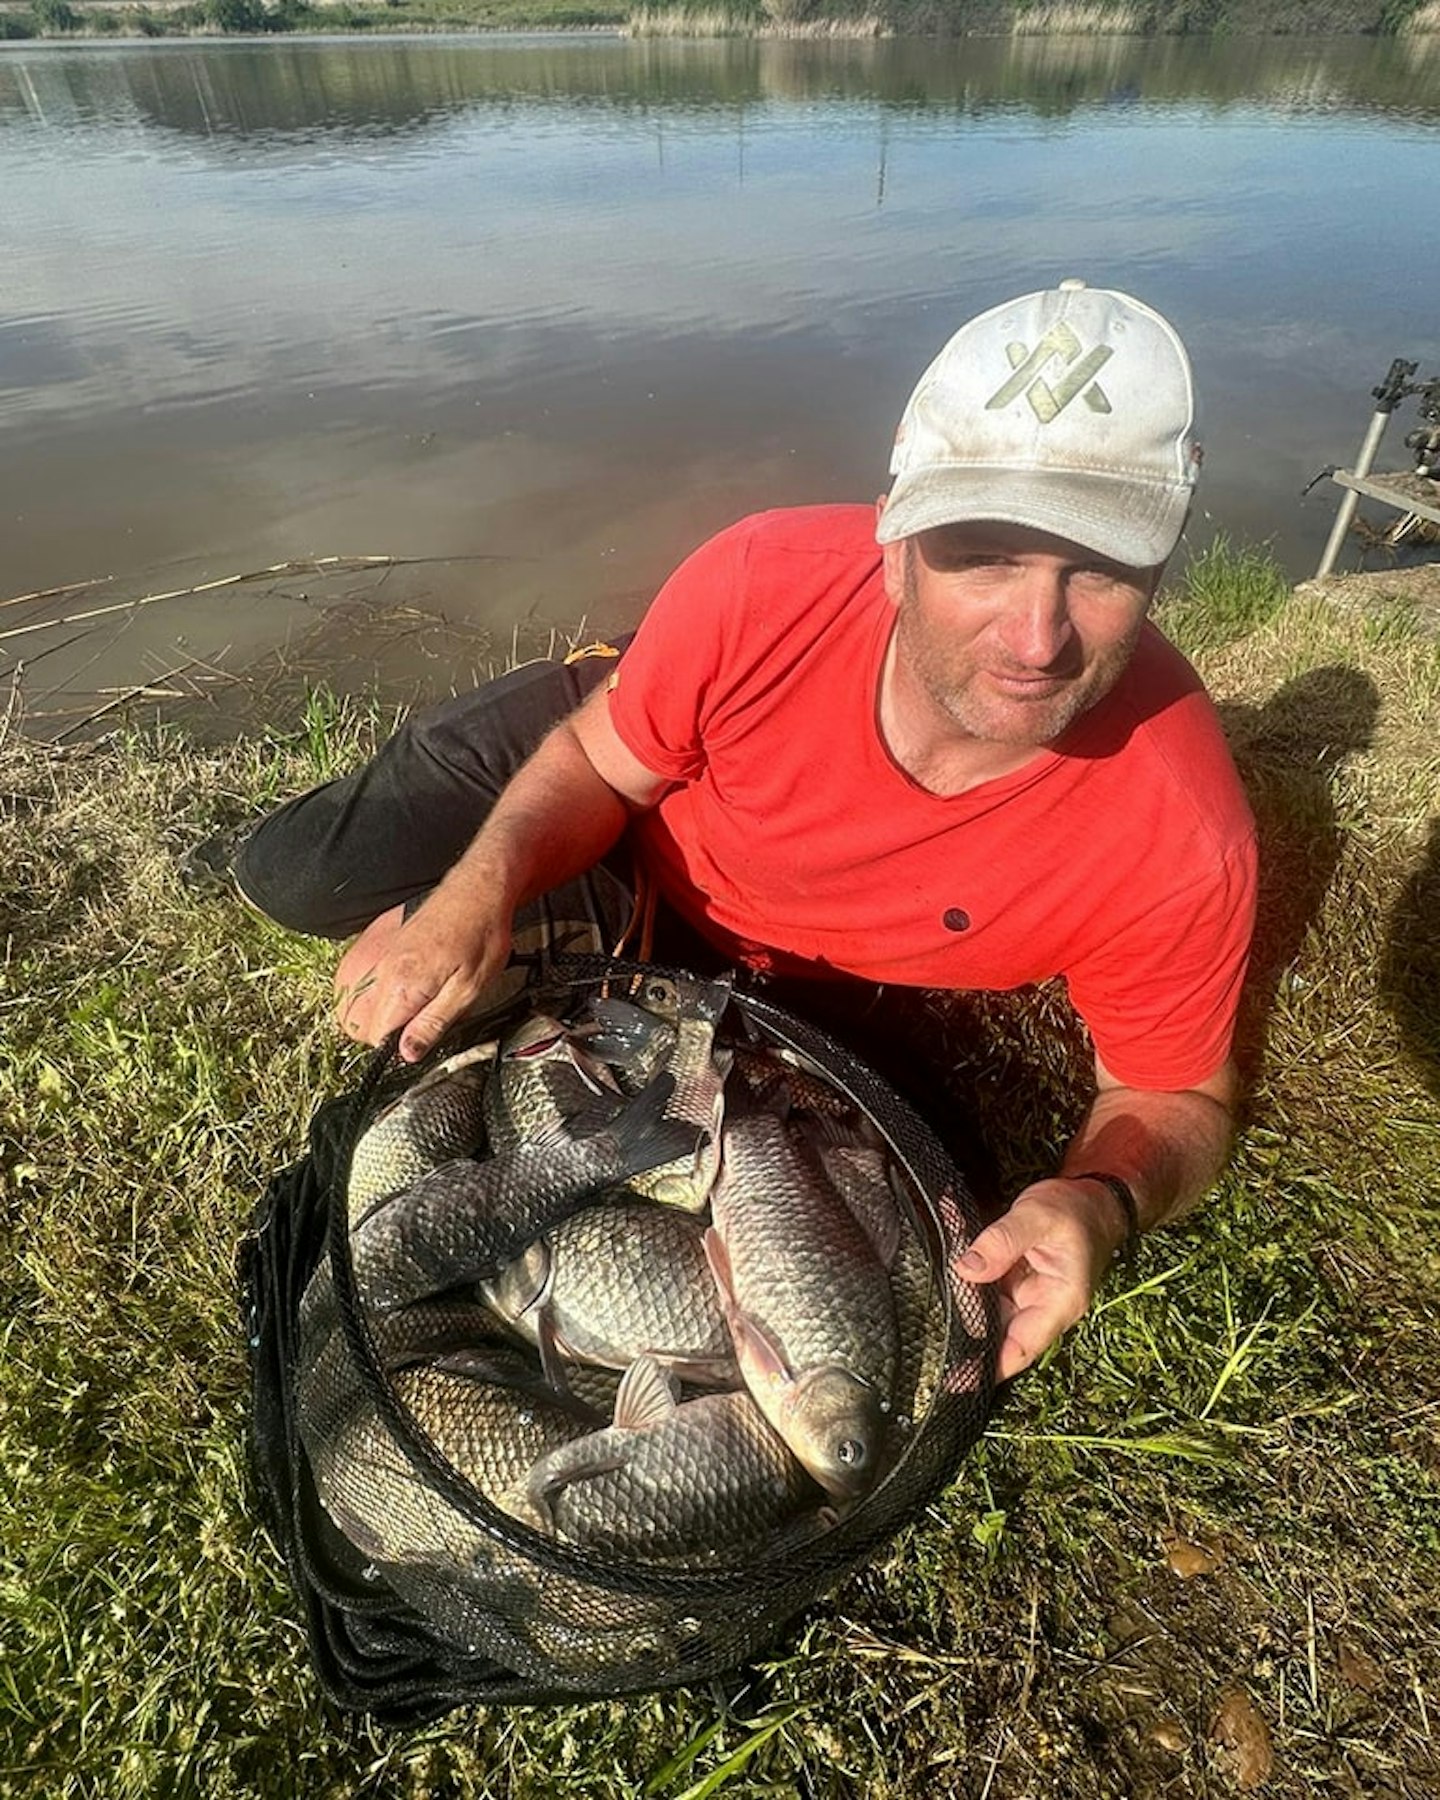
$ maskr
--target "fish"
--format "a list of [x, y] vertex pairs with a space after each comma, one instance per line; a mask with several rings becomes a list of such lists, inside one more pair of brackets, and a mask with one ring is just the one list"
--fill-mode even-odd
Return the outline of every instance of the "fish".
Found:
[[719, 1164], [725, 1085], [732, 1052], [716, 1048], [716, 1029], [731, 999], [733, 980], [728, 974], [708, 983], [678, 978], [648, 977], [640, 988], [640, 1003], [673, 1029], [674, 1039], [663, 1067], [675, 1083], [669, 1115], [693, 1127], [698, 1135], [690, 1154], [635, 1175], [629, 1184], [636, 1193], [695, 1214], [704, 1210]]
[[546, 1452], [502, 1503], [519, 1518], [563, 1541], [616, 1558], [706, 1564], [731, 1561], [762, 1546], [818, 1496], [813, 1484], [743, 1390], [679, 1401], [675, 1382], [653, 1358], [641, 1357], [622, 1378], [612, 1425]]
[[480, 1286], [493, 1311], [540, 1349], [547, 1369], [555, 1352], [570, 1360], [623, 1370], [644, 1354], [689, 1382], [713, 1386], [739, 1382], [733, 1347], [707, 1262], [703, 1221], [667, 1207], [619, 1197], [576, 1214], [532, 1244], [492, 1282]]
[[427, 1171], [445, 1161], [474, 1154], [485, 1142], [484, 1098], [498, 1046], [491, 1041], [451, 1056], [413, 1082], [402, 1094], [379, 1112], [355, 1143], [348, 1174], [347, 1203], [352, 1223], [377, 1201], [404, 1188]]
[[853, 1504], [878, 1478], [883, 1466], [898, 1357], [898, 1328], [888, 1275], [867, 1233], [786, 1122], [768, 1113], [730, 1114], [724, 1129], [722, 1167], [711, 1196], [712, 1226], [705, 1241], [746, 1385], [763, 1414], [807, 1470], [834, 1500]]
[[865, 1231], [883, 1267], [890, 1269], [897, 1255], [902, 1227], [899, 1179], [882, 1133], [860, 1114], [849, 1124], [830, 1114], [814, 1113], [796, 1122], [796, 1130], [817, 1159], [824, 1174]]
[[806, 1059], [777, 1047], [744, 1046], [735, 1050], [733, 1068], [750, 1096], [764, 1108], [787, 1115], [798, 1110], [854, 1124], [861, 1116], [853, 1103]]
[[666, 1115], [674, 1080], [663, 1072], [637, 1098], [599, 1105], [593, 1113], [547, 1131], [484, 1162], [456, 1159], [428, 1171], [401, 1193], [379, 1201], [351, 1227], [351, 1249], [358, 1292], [369, 1308], [385, 1311], [469, 1282], [493, 1279], [529, 1243], [604, 1192], [623, 1185], [642, 1171], [694, 1153], [696, 1130]]
[[[321, 1503], [341, 1533], [363, 1553], [379, 1561], [494, 1570], [497, 1546], [484, 1528], [451, 1505], [381, 1415], [371, 1394], [356, 1383], [344, 1408], [314, 1389], [325, 1373], [320, 1361], [297, 1384], [297, 1424]], [[391, 1378], [394, 1394], [456, 1473], [503, 1509], [506, 1495], [518, 1490], [534, 1463], [569, 1440], [594, 1433], [595, 1415], [548, 1392], [522, 1352], [513, 1350], [511, 1363], [497, 1350], [488, 1380], [422, 1365], [399, 1370]], [[532, 1570], [524, 1578], [534, 1588]]]
[[893, 1419], [897, 1440], [894, 1448], [900, 1451], [916, 1423], [928, 1414], [936, 1398], [947, 1360], [949, 1331], [938, 1247], [931, 1246], [918, 1213], [907, 1208], [889, 1274], [895, 1303], [900, 1348]]
[[589, 1053], [561, 1021], [543, 1012], [532, 1015], [500, 1045], [495, 1073], [486, 1090], [484, 1108], [490, 1148], [496, 1155], [584, 1113], [606, 1094], [618, 1097], [622, 1092], [602, 1060]]
[[[365, 1315], [377, 1362], [388, 1377], [418, 1366], [431, 1366], [518, 1386], [534, 1387], [562, 1405], [576, 1405], [574, 1394], [546, 1389], [542, 1374], [515, 1344], [503, 1336], [491, 1310], [471, 1294], [458, 1293], [420, 1301], [388, 1313]], [[368, 1379], [354, 1355], [341, 1318], [327, 1254], [308, 1284], [303, 1304], [305, 1314], [297, 1361], [297, 1391], [303, 1391], [313, 1431], [324, 1434], [349, 1415], [359, 1395], [368, 1393]], [[580, 1407], [594, 1421], [604, 1414]]]

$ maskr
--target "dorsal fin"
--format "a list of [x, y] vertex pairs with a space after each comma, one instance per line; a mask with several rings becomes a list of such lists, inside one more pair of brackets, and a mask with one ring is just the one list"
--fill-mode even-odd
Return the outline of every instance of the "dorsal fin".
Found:
[[639, 1357], [627, 1370], [616, 1394], [614, 1425], [620, 1429], [640, 1430], [652, 1428], [667, 1421], [676, 1410], [678, 1385], [652, 1356]]

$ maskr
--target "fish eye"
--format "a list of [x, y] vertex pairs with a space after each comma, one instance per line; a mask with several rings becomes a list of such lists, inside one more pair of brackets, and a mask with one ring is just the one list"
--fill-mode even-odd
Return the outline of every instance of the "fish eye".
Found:
[[841, 1440], [836, 1449], [837, 1460], [843, 1464], [854, 1467], [863, 1464], [866, 1458], [866, 1450], [864, 1444], [852, 1438]]

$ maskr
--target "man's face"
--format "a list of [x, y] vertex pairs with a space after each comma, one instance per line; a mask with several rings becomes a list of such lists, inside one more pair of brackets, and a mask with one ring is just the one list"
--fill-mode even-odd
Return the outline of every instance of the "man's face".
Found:
[[1131, 656], [1160, 572], [1115, 565], [1064, 539], [1017, 525], [978, 523], [943, 527], [885, 546], [886, 591], [898, 610], [896, 655], [936, 708], [969, 737], [1019, 747], [1049, 745], [1113, 686]]

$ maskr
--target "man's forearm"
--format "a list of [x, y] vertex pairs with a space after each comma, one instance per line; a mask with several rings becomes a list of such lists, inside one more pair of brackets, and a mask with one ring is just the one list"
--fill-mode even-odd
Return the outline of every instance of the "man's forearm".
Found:
[[441, 884], [450, 893], [474, 890], [502, 903], [508, 912], [593, 866], [618, 841], [629, 815], [625, 801], [595, 771], [567, 720], [553, 729], [505, 788], [484, 825]]
[[1101, 1170], [1126, 1182], [1134, 1195], [1140, 1228], [1147, 1229], [1177, 1217], [1193, 1206], [1221, 1173], [1230, 1150], [1234, 1127], [1228, 1081], [1217, 1083], [1218, 1093], [1189, 1090], [1173, 1093], [1108, 1086], [1098, 1094], [1085, 1121], [1065, 1154], [1062, 1175]]

